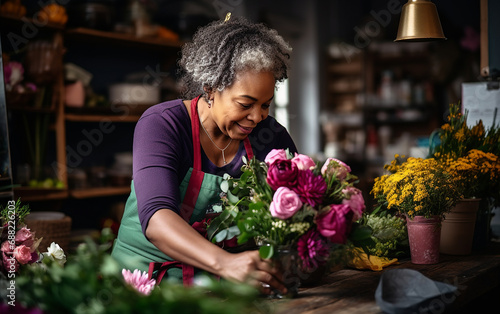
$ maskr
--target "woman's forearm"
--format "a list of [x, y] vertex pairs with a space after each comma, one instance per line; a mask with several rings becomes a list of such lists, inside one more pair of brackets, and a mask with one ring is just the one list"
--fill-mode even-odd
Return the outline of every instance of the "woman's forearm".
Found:
[[221, 271], [222, 259], [229, 257], [229, 253], [208, 241], [187, 223], [176, 213], [171, 210], [163, 209], [156, 212], [151, 218], [146, 231], [146, 235], [151, 242], [160, 250], [174, 259], [191, 265], [217, 275], [221, 275]]

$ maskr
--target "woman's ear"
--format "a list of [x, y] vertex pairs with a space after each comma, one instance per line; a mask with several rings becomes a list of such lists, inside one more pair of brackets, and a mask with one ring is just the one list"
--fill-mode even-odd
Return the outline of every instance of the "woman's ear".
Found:
[[214, 96], [214, 94], [213, 89], [207, 86], [205, 86], [203, 87], [205, 95], [204, 96], [206, 101], [209, 103], [213, 102]]

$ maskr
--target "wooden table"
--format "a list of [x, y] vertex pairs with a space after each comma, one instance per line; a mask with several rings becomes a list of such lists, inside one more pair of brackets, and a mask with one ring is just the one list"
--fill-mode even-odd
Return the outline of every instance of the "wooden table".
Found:
[[[430, 279], [451, 284], [458, 288], [455, 294], [456, 298], [446, 311], [446, 313], [500, 313], [500, 243], [493, 242], [483, 249], [475, 251], [470, 255], [462, 256], [441, 255], [440, 262], [434, 265], [413, 265], [409, 259], [400, 260], [398, 264], [387, 267], [383, 270], [401, 268], [407, 268], [417, 270]], [[297, 297], [293, 299], [270, 300], [273, 313], [284, 313], [288, 314], [301, 313], [383, 313], [375, 301], [375, 293], [382, 271], [378, 272], [368, 270], [342, 269], [327, 276], [315, 287], [301, 288]], [[443, 313], [437, 310], [433, 313]]]

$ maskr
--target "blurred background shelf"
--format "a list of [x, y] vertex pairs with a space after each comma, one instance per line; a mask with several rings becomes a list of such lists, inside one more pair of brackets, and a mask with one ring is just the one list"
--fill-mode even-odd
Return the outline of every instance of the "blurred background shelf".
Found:
[[98, 197], [112, 196], [119, 195], [125, 195], [130, 193], [130, 187], [127, 186], [123, 187], [101, 187], [95, 188], [77, 189], [69, 191], [69, 196], [73, 198], [80, 199]]

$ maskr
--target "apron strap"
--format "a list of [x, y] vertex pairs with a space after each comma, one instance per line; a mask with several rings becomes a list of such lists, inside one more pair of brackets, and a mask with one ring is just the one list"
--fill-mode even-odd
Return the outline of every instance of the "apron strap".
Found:
[[168, 261], [163, 263], [159, 262], [151, 262], [149, 266], [148, 273], [148, 279], [151, 280], [155, 275], [156, 284], [159, 285], [165, 275], [170, 268], [175, 267], [182, 269], [183, 278], [183, 282], [184, 286], [188, 287], [193, 284], [194, 272], [194, 267], [190, 265], [183, 263], [179, 261]]
[[202, 184], [204, 176], [204, 172], [201, 171], [201, 148], [199, 136], [199, 125], [198, 120], [199, 120], [197, 108], [197, 103], [201, 95], [191, 100], [191, 117], [192, 135], [194, 159], [193, 165], [193, 169], [183, 201], [181, 205], [180, 214], [183, 219], [188, 223], [194, 210]]
[[244, 140], [244, 144], [248, 159], [252, 159], [254, 155], [253, 152], [250, 141], [248, 137], [247, 136]]

